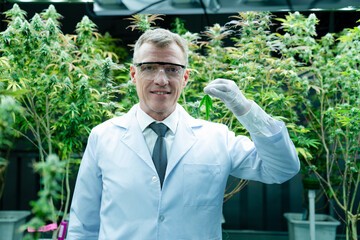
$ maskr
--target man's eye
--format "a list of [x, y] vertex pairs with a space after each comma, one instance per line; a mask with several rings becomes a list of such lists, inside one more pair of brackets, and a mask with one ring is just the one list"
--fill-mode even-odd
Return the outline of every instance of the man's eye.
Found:
[[151, 71], [154, 70], [154, 67], [150, 65], [145, 65], [147, 66], [143, 66], [143, 70], [147, 71]]
[[167, 72], [176, 73], [180, 70], [179, 69], [175, 67], [167, 67], [166, 70]]

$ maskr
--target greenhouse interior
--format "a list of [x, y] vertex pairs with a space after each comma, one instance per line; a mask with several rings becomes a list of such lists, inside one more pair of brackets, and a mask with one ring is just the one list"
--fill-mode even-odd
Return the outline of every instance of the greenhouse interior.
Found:
[[83, 239], [128, 240], [358, 240], [360, 236], [360, 0], [21, 0], [1, 0], [0, 16], [0, 240], [78, 240]]

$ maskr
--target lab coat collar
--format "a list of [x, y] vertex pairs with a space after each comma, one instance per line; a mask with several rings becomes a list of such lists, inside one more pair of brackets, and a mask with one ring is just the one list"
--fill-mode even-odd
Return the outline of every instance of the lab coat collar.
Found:
[[[112, 123], [123, 128], [129, 128], [129, 126], [133, 124], [136, 116], [136, 111], [139, 106], [139, 104], [135, 104], [129, 111], [128, 113], [120, 117], [116, 117], [112, 119], [111, 120]], [[201, 127], [202, 125], [202, 121], [194, 118], [187, 113], [183, 107], [179, 104], [177, 104], [177, 109], [178, 107], [180, 118], [179, 116], [179, 121], [185, 121], [188, 125], [188, 126], [192, 128], [197, 127]]]
[[[195, 143], [197, 139], [194, 133], [194, 129], [202, 126], [203, 121], [196, 119], [192, 117], [185, 111], [183, 107], [178, 104], [177, 103], [177, 107], [179, 111], [179, 123], [175, 135], [174, 141], [169, 155], [168, 162], [165, 179], [171, 172], [181, 159], [191, 148]], [[122, 141], [150, 166], [152, 168], [156, 171], [153, 163], [140, 127], [136, 118], [136, 111], [138, 104], [134, 105], [128, 113], [120, 117], [117, 117], [109, 120], [114, 124], [122, 128], [127, 129], [125, 133], [122, 137]]]

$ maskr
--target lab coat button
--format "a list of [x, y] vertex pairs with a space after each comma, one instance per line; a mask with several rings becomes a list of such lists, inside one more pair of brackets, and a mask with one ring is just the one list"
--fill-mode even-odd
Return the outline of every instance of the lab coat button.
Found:
[[152, 182], [157, 182], [158, 180], [159, 179], [155, 176], [152, 177]]
[[160, 217], [159, 215], [159, 221], [162, 222], [163, 222], [165, 218], [162, 214]]

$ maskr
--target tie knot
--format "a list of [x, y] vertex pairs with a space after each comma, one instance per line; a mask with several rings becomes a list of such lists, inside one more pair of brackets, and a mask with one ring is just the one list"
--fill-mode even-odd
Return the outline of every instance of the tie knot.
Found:
[[160, 137], [164, 137], [168, 129], [168, 128], [165, 124], [161, 123], [156, 123], [154, 122], [149, 125], [149, 127]]

